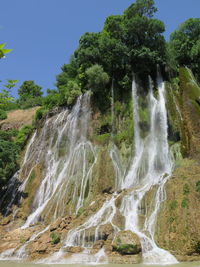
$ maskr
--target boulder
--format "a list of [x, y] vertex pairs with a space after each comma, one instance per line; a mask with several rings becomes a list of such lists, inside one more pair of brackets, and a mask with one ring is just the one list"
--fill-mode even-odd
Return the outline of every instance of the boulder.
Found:
[[70, 246], [71, 247], [66, 247], [65, 250], [66, 252], [73, 253], [80, 253], [85, 249], [83, 247], [77, 246], [74, 247]]
[[133, 254], [131, 255], [138, 254], [141, 252], [141, 245], [139, 237], [134, 233], [132, 231], [128, 230], [129, 231], [121, 231], [118, 233], [113, 241], [112, 246], [113, 246], [113, 250], [116, 251], [121, 254], [126, 255]]

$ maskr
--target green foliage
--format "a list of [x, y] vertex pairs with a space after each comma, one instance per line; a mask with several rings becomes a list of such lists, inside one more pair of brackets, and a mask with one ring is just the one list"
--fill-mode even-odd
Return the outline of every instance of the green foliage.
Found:
[[199, 254], [200, 254], [200, 241], [196, 242], [196, 243], [194, 247], [195, 252]]
[[52, 90], [48, 89], [47, 91], [48, 95], [47, 96], [43, 98], [43, 102], [42, 102], [44, 107], [47, 109], [50, 109], [56, 106], [59, 106], [61, 101], [61, 96], [58, 91], [54, 90]]
[[183, 193], [184, 195], [188, 195], [190, 192], [189, 185], [188, 184], [184, 184], [183, 189]]
[[22, 149], [25, 145], [27, 140], [28, 140], [29, 137], [32, 132], [33, 128], [31, 125], [25, 125], [27, 126], [23, 126], [19, 131], [17, 135], [15, 140], [15, 144]]
[[181, 206], [183, 208], [188, 208], [189, 200], [186, 198], [185, 197], [182, 201]]
[[[157, 65], [165, 66], [166, 62], [166, 46], [164, 38], [162, 34], [165, 28], [163, 22], [152, 17], [156, 11], [153, 0], [138, 0], [125, 11], [123, 15], [111, 16], [106, 19], [102, 32], [96, 33], [86, 33], [80, 38], [79, 45], [69, 63], [62, 66], [62, 71], [57, 77], [57, 84], [58, 90], [61, 95], [61, 105], [73, 103], [74, 100], [81, 91], [81, 87], [83, 92], [89, 88], [93, 91], [93, 99], [100, 109], [103, 113], [110, 106], [111, 86], [111, 82], [114, 81], [115, 95], [121, 100], [131, 86], [132, 72], [134, 72], [146, 83], [148, 73], [155, 76]], [[72, 85], [72, 81], [77, 84]]]
[[169, 44], [170, 48], [171, 57], [175, 59], [177, 63], [181, 66], [186, 66], [190, 67], [197, 77], [200, 75], [200, 19], [198, 18], [190, 18], [180, 25], [178, 29], [174, 32], [171, 35]]
[[69, 80], [66, 85], [60, 86], [59, 89], [62, 97], [61, 100], [60, 104], [65, 105], [63, 104], [71, 105], [73, 104], [79, 95], [81, 95], [81, 90], [77, 82], [72, 80]]
[[14, 99], [11, 95], [11, 89], [16, 85], [17, 81], [18, 80], [9, 80], [8, 79], [7, 84], [6, 83], [0, 93], [0, 108], [4, 110], [10, 110], [10, 108], [14, 103], [13, 104], [14, 100]]
[[42, 88], [34, 83], [35, 82], [30, 80], [28, 81], [24, 81], [22, 85], [20, 87], [18, 91], [19, 97], [18, 103], [20, 104], [21, 108], [26, 109], [32, 107], [37, 106], [42, 104], [42, 99], [41, 97], [43, 93], [41, 90], [42, 90]]
[[101, 90], [109, 81], [109, 77], [107, 73], [103, 71], [103, 67], [97, 64], [94, 65], [86, 70], [86, 74], [88, 78], [88, 89], [90, 89], [95, 92]]
[[53, 231], [50, 235], [50, 236], [52, 240], [52, 242], [51, 240], [52, 244], [58, 244], [60, 241], [60, 237], [58, 233], [54, 232]]
[[136, 15], [149, 17], [153, 17], [154, 14], [157, 10], [158, 9], [154, 7], [154, 0], [137, 0], [135, 3], [131, 4], [131, 6], [127, 9], [124, 11], [125, 15], [129, 18], [136, 16]]
[[6, 49], [5, 46], [7, 44], [4, 43], [2, 44], [0, 44], [0, 58], [3, 58], [5, 55], [6, 54], [12, 51], [12, 49]]
[[96, 140], [98, 144], [104, 145], [109, 143], [111, 136], [111, 134], [109, 133], [103, 133], [105, 134], [97, 135], [95, 136], [95, 140]]
[[178, 204], [179, 203], [175, 200], [171, 201], [169, 206], [170, 208], [170, 210], [175, 210], [177, 208]]
[[35, 121], [37, 121], [41, 119], [48, 113], [49, 109], [48, 109], [44, 106], [40, 108], [36, 111], [35, 117]]
[[0, 120], [3, 120], [7, 118], [7, 114], [6, 111], [5, 111], [1, 109], [0, 110]]
[[[5, 139], [5, 140], [1, 138], [0, 141], [0, 188], [7, 183], [7, 182], [12, 176], [16, 171], [18, 167], [17, 160], [17, 156], [19, 149], [19, 148], [14, 142], [6, 140], [8, 137], [8, 135]], [[2, 135], [1, 133], [1, 137], [3, 137]]]
[[200, 193], [200, 181], [197, 181], [196, 184], [196, 191]]

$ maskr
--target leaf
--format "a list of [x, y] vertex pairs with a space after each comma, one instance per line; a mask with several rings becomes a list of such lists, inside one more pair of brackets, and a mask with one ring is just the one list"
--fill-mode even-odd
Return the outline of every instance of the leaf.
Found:
[[5, 45], [5, 43], [1, 44], [0, 45], [0, 49], [2, 49]]
[[12, 49], [1, 49], [4, 54], [8, 53], [12, 51]]

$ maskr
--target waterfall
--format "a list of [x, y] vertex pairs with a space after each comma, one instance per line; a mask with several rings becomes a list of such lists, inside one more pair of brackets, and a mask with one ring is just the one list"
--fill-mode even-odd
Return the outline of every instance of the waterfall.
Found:
[[[65, 253], [65, 248], [71, 246], [80, 246], [86, 249], [79, 259], [89, 260], [85, 255], [89, 254], [89, 250], [97, 240], [103, 240], [101, 228], [108, 224], [112, 229], [113, 239], [120, 230], [130, 230], [138, 235], [141, 241], [144, 263], [177, 263], [176, 259], [168, 252], [157, 246], [154, 238], [157, 215], [161, 204], [166, 198], [164, 187], [172, 172], [173, 164], [170, 154], [168, 143], [167, 113], [165, 105], [165, 86], [163, 80], [158, 76], [158, 94], [157, 99], [154, 95], [153, 84], [149, 77], [148, 109], [149, 117], [149, 128], [146, 137], [142, 138], [140, 126], [138, 86], [134, 78], [132, 84], [133, 119], [134, 125], [134, 154], [129, 169], [125, 172], [117, 145], [113, 143], [109, 152], [115, 172], [115, 192], [105, 198], [100, 208], [79, 225], [70, 229], [63, 240], [63, 246], [55, 256], [56, 260]], [[39, 169], [37, 179], [39, 181], [35, 195], [32, 200], [31, 211], [25, 223], [21, 228], [24, 229], [39, 221], [44, 221], [44, 224], [48, 223], [66, 215], [66, 207], [71, 214], [76, 214], [84, 205], [89, 193], [89, 189], [93, 176], [93, 170], [97, 160], [97, 148], [88, 139], [88, 132], [91, 113], [90, 102], [90, 95], [87, 93], [80, 96], [71, 111], [67, 109], [53, 116], [46, 119], [43, 127], [34, 133], [28, 145], [22, 167], [18, 173], [12, 178], [8, 187], [8, 195], [13, 187], [17, 188], [7, 209], [10, 210], [19, 192], [26, 192], [35, 171]], [[45, 225], [45, 229], [33, 235], [28, 242], [18, 249], [15, 254], [20, 257], [26, 254], [26, 244], [35, 240], [37, 236], [48, 230], [49, 226]], [[107, 260], [103, 247], [99, 252], [92, 256], [92, 261]], [[115, 220], [116, 214], [124, 217], [125, 222], [124, 229], [120, 229]], [[154, 193], [146, 211], [142, 210], [142, 206], [150, 191]], [[114, 89], [112, 83], [112, 105], [111, 109], [113, 126], [114, 124]], [[121, 198], [121, 206], [116, 206], [117, 198]], [[142, 224], [140, 219], [141, 213], [145, 218]], [[20, 186], [16, 186], [16, 181], [22, 181]], [[76, 262], [75, 256], [72, 256], [72, 263]]]
[[22, 227], [23, 229], [43, 218], [48, 216], [55, 220], [55, 219], [64, 214], [66, 206], [67, 200], [70, 196], [72, 198], [71, 209], [77, 211], [83, 204], [86, 190], [92, 174], [92, 169], [96, 161], [96, 152], [94, 147], [87, 139], [88, 125], [90, 118], [90, 97], [88, 93], [79, 97], [71, 112], [66, 110], [57, 115], [57, 117], [49, 118], [46, 122], [41, 133], [37, 135], [37, 140], [35, 144], [35, 151], [32, 152], [36, 164], [42, 164], [45, 168], [43, 177], [41, 177], [41, 183], [37, 191], [33, 201], [33, 208], [25, 223]]
[[133, 139], [134, 145], [134, 149], [135, 151], [130, 170], [129, 171], [122, 183], [122, 187], [123, 189], [128, 188], [134, 184], [136, 184], [138, 183], [137, 178], [139, 178], [138, 172], [142, 157], [143, 151], [143, 142], [140, 136], [139, 120], [139, 106], [138, 101], [137, 86], [136, 81], [134, 76], [133, 74], [132, 89], [132, 94], [133, 112], [134, 132], [134, 141]]
[[[130, 170], [124, 180], [123, 188], [130, 189], [129, 193], [124, 197], [122, 202], [121, 211], [125, 218], [125, 229], [133, 231], [140, 237], [142, 246], [144, 263], [177, 263], [176, 259], [168, 252], [162, 249], [158, 248], [154, 239], [154, 232], [157, 214], [161, 204], [165, 199], [165, 195], [164, 186], [166, 182], [170, 177], [172, 170], [172, 164], [168, 144], [167, 135], [167, 114], [165, 104], [165, 88], [164, 83], [159, 76], [158, 83], [158, 99], [155, 98], [153, 94], [152, 82], [150, 80], [150, 90], [148, 100], [149, 104], [150, 122], [150, 128], [149, 133], [145, 139], [141, 141], [139, 136], [138, 117], [138, 99], [136, 91], [135, 82], [133, 82], [133, 91], [134, 113], [135, 155]], [[155, 197], [150, 210], [145, 215], [145, 222], [143, 228], [140, 225], [139, 221], [140, 211], [140, 207], [145, 196], [151, 189], [155, 191]]]
[[[125, 230], [130, 230], [135, 233], [140, 237], [142, 247], [144, 263], [177, 263], [177, 259], [168, 252], [158, 247], [154, 239], [154, 234], [157, 215], [161, 204], [165, 199], [164, 185], [171, 175], [173, 165], [171, 159], [168, 144], [167, 135], [168, 137], [167, 114], [165, 104], [165, 88], [164, 83], [159, 77], [158, 82], [158, 99], [154, 98], [152, 82], [149, 78], [149, 88], [148, 102], [150, 118], [149, 134], [143, 140], [140, 135], [139, 118], [139, 100], [136, 81], [133, 79], [132, 88], [133, 107], [134, 129], [134, 155], [130, 169], [126, 175], [124, 175], [119, 152], [116, 146], [112, 145], [110, 152], [110, 156], [112, 160], [115, 171], [117, 189], [125, 189], [120, 210], [125, 219]], [[94, 214], [83, 224], [70, 230], [64, 243], [64, 247], [73, 246], [92, 247], [95, 241], [101, 238], [99, 231], [100, 227], [108, 223], [112, 225], [115, 234], [121, 230], [113, 222], [114, 216], [117, 211], [115, 204], [115, 200], [121, 195], [115, 192], [112, 197], [106, 200], [100, 209]], [[142, 227], [139, 222], [141, 204], [149, 190], [155, 190], [155, 196], [151, 206], [145, 215], [145, 220]], [[89, 244], [86, 241], [86, 231], [95, 230], [94, 237]]]

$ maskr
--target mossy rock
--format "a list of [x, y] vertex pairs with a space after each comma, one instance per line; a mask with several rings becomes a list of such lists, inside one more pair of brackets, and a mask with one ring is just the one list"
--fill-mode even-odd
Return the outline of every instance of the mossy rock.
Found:
[[118, 246], [113, 246], [113, 250], [118, 252], [119, 253], [123, 255], [130, 255], [139, 254], [141, 252], [141, 248], [136, 245], [130, 244], [122, 244]]

